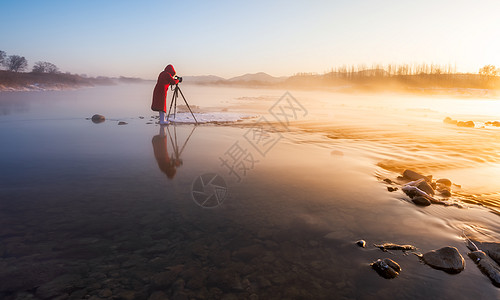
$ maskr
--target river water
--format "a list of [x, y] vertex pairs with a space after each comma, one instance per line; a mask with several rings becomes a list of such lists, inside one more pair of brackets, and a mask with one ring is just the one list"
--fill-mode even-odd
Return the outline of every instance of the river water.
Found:
[[[500, 293], [467, 256], [463, 234], [490, 241], [500, 241], [500, 151], [499, 129], [484, 124], [500, 119], [500, 100], [493, 97], [414, 96], [401, 94], [346, 94], [323, 91], [236, 88], [187, 85], [180, 86], [196, 113], [248, 114], [241, 122], [160, 126], [149, 109], [153, 83], [79, 89], [74, 91], [2, 92], [0, 100], [0, 298], [9, 299], [221, 299], [371, 299], [376, 298], [429, 299], [497, 299]], [[402, 192], [397, 178], [405, 168], [438, 178], [449, 178], [453, 183], [450, 205], [415, 206]], [[415, 245], [420, 253], [447, 246], [456, 247], [466, 260], [465, 270], [455, 276], [422, 264], [417, 256], [396, 251], [386, 253], [372, 245], [385, 242]], [[370, 268], [370, 263], [386, 256], [398, 262], [403, 269], [398, 277], [387, 281]], [[477, 128], [465, 128], [442, 123], [446, 116], [462, 121], [474, 120]], [[97, 125], [86, 119], [97, 113], [106, 116], [106, 121]], [[399, 190], [390, 193], [385, 178], [391, 179]], [[366, 249], [354, 245], [359, 238], [367, 241]]]

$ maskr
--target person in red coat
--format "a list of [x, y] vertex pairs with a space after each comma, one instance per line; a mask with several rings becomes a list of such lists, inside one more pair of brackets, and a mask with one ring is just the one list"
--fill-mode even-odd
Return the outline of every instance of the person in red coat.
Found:
[[174, 67], [170, 64], [159, 74], [158, 79], [153, 92], [153, 96], [151, 108], [154, 111], [159, 111], [159, 120], [161, 125], [168, 124], [168, 121], [164, 119], [166, 116], [167, 102], [166, 98], [168, 89], [171, 84], [174, 85], [179, 83], [179, 79], [175, 78], [176, 73]]

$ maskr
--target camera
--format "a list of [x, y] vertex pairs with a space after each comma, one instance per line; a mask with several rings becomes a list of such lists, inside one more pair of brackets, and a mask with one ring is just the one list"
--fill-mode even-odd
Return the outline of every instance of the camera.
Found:
[[175, 76], [175, 78], [179, 80], [179, 84], [180, 83], [183, 81], [183, 78], [179, 76]]

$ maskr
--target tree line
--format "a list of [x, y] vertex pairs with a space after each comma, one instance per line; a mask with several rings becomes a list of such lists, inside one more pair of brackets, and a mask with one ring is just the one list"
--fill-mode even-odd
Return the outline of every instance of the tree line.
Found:
[[[0, 50], [0, 66], [3, 66], [7, 70], [13, 72], [21, 72], [25, 71], [28, 67], [28, 62], [26, 58], [22, 56], [18, 55], [11, 55], [7, 56], [6, 52]], [[55, 64], [48, 62], [43, 61], [39, 61], [34, 64], [31, 72], [36, 73], [50, 73], [52, 74], [59, 73], [59, 69]]]
[[[377, 64], [373, 64], [369, 66], [365, 64], [353, 65], [344, 65], [333, 68], [323, 75], [329, 75], [335, 77], [349, 78], [358, 77], [383, 77], [404, 76], [427, 75], [452, 75], [459, 74], [456, 70], [456, 65], [446, 64], [448, 65], [430, 64], [421, 63], [423, 64], [389, 64], [385, 65]], [[500, 76], [500, 68], [497, 68], [493, 65], [487, 65], [479, 69], [478, 74], [486, 76]], [[304, 75], [302, 72], [295, 75]]]

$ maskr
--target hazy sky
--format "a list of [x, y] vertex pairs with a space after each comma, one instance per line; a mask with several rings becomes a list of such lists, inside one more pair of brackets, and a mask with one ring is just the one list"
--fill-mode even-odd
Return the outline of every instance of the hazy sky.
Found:
[[80, 74], [112, 76], [120, 75], [153, 78], [169, 63], [173, 63], [180, 75], [205, 75], [210, 74], [229, 77], [262, 71], [275, 76], [291, 75], [298, 72], [315, 72], [322, 73], [342, 64], [403, 63], [421, 63], [456, 64], [458, 71], [475, 72], [484, 64], [493, 64], [500, 68], [500, 0], [449, 0], [309, 1], [164, 1], [86, 0], [82, 1], [24, 0], [2, 0], [0, 7], [0, 50], [27, 57], [31, 67], [35, 61], [50, 61], [62, 70]]

